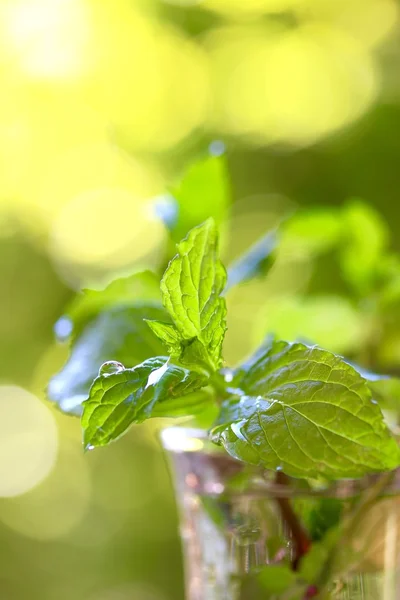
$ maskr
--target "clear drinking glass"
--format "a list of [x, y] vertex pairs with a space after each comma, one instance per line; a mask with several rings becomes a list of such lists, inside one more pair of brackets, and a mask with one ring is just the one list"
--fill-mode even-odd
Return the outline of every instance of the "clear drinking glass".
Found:
[[281, 593], [264, 593], [267, 600], [305, 600], [309, 598], [336, 600], [395, 600], [400, 598], [400, 498], [400, 473], [380, 475], [359, 480], [344, 480], [327, 487], [316, 488], [299, 480], [289, 479], [282, 475], [255, 469], [249, 470], [208, 441], [206, 432], [176, 427], [162, 431], [162, 443], [168, 455], [179, 507], [186, 580], [186, 600], [263, 600], [264, 594], [242, 584], [266, 565], [291, 565], [296, 570], [302, 554], [309, 550], [310, 538], [310, 526], [313, 534], [312, 546], [319, 557], [318, 543], [334, 521], [342, 528], [341, 538], [328, 558], [321, 549], [322, 582], [330, 569], [335, 575], [319, 587], [310, 584], [305, 591], [287, 590]]

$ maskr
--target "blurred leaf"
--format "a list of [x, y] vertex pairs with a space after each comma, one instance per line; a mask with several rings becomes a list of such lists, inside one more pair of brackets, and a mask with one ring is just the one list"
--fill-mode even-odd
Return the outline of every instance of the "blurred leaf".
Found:
[[137, 364], [149, 357], [163, 353], [163, 348], [159, 341], [152, 334], [144, 321], [145, 317], [165, 319], [167, 316], [163, 308], [151, 305], [134, 307], [119, 307], [108, 309], [88, 321], [74, 340], [69, 359], [61, 371], [51, 379], [47, 390], [49, 398], [57, 403], [64, 412], [80, 415], [82, 401], [88, 397], [91, 384], [98, 373], [100, 366], [105, 362], [111, 360], [119, 361], [128, 366]]
[[[191, 230], [185, 239], [177, 245], [178, 253], [169, 264], [161, 282], [161, 289], [164, 305], [169, 313], [184, 346], [182, 357], [187, 365], [202, 366], [207, 370], [216, 370], [221, 364], [222, 345], [226, 328], [226, 308], [225, 301], [221, 296], [226, 280], [226, 272], [218, 256], [218, 236], [216, 226], [211, 218], [201, 225]], [[168, 330], [168, 339], [171, 340], [171, 330]], [[157, 325], [159, 335], [162, 327]], [[165, 338], [166, 333], [165, 328], [162, 334]]]
[[400, 409], [400, 378], [383, 375], [374, 373], [368, 370], [363, 369], [356, 365], [354, 366], [366, 380], [374, 398], [380, 405], [383, 409], [396, 410]]
[[107, 308], [137, 305], [142, 302], [148, 305], [153, 301], [159, 305], [160, 299], [159, 281], [156, 275], [150, 271], [144, 271], [125, 278], [119, 278], [111, 282], [107, 287], [102, 290], [83, 290], [82, 294], [78, 295], [66, 312], [66, 316], [72, 320], [73, 324], [73, 334], [75, 338], [91, 318]]
[[91, 388], [89, 398], [83, 404], [82, 424], [84, 435], [84, 447], [104, 446], [121, 436], [134, 423], [140, 423], [152, 416], [153, 408], [158, 404], [158, 417], [162, 411], [162, 402], [167, 404], [170, 398], [174, 399], [181, 398], [182, 406], [185, 406], [185, 396], [207, 384], [207, 379], [176, 366], [168, 364], [168, 357], [158, 357], [149, 359], [132, 369], [124, 369], [116, 373], [100, 375], [94, 382]]
[[173, 228], [173, 236], [176, 241], [180, 240], [188, 231], [211, 216], [219, 226], [227, 217], [231, 199], [228, 173], [225, 156], [212, 156], [195, 163], [189, 167], [178, 185], [170, 190], [178, 205], [178, 215], [176, 224]]
[[295, 510], [301, 519], [313, 542], [322, 540], [325, 535], [332, 527], [336, 527], [339, 523], [343, 508], [343, 500], [336, 498], [315, 497], [315, 498], [308, 497], [305, 499], [301, 497], [293, 500]]
[[300, 254], [316, 254], [328, 251], [338, 245], [340, 241], [342, 232], [342, 222], [340, 213], [337, 210], [325, 208], [315, 208], [312, 210], [305, 210], [297, 213], [292, 218], [288, 219], [282, 229], [282, 236], [280, 247], [281, 252], [295, 255]]
[[234, 400], [232, 406], [233, 424], [229, 418], [226, 429], [220, 433], [220, 440], [228, 452], [235, 458], [272, 469], [282, 470], [289, 475], [296, 477], [317, 477], [324, 476], [329, 479], [345, 477], [360, 477], [369, 472], [395, 468], [400, 462], [400, 452], [394, 439], [385, 425], [379, 407], [373, 403], [367, 383], [356, 370], [339, 357], [318, 348], [284, 342], [273, 342], [237, 384], [244, 393], [253, 397], [253, 415], [250, 416], [251, 398], [246, 397], [246, 410], [244, 416]]
[[328, 531], [325, 539], [312, 545], [308, 553], [301, 559], [299, 573], [310, 584], [316, 583], [326, 570], [326, 565], [332, 551], [339, 539], [340, 535], [340, 528], [333, 528]]
[[367, 294], [372, 291], [376, 283], [382, 260], [388, 244], [389, 234], [387, 226], [378, 212], [371, 206], [358, 199], [354, 199], [347, 203], [343, 211], [344, 240], [341, 249], [341, 264], [344, 276], [348, 282], [358, 294]]
[[353, 306], [349, 299], [339, 296], [288, 296], [286, 297], [273, 297], [265, 305], [257, 322], [257, 330], [274, 334], [278, 339], [297, 340], [303, 340], [311, 343], [315, 343], [334, 352], [347, 353], [359, 348], [365, 340], [365, 316]]
[[246, 254], [235, 261], [228, 269], [228, 281], [225, 291], [234, 286], [260, 275], [265, 275], [272, 265], [272, 254], [277, 245], [277, 236], [275, 232], [269, 232], [253, 245]]
[[258, 576], [258, 579], [264, 589], [270, 593], [275, 594], [281, 594], [297, 584], [297, 575], [293, 572], [289, 566], [281, 565], [270, 565], [262, 569]]

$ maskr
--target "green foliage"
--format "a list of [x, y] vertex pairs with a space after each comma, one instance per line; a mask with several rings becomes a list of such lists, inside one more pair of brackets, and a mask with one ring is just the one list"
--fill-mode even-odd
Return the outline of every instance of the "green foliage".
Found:
[[239, 284], [247, 281], [257, 276], [266, 274], [273, 263], [272, 257], [273, 253], [277, 246], [278, 240], [278, 235], [274, 231], [268, 233], [255, 243], [246, 254], [234, 262], [228, 269], [228, 280], [226, 290]]
[[236, 398], [232, 404], [232, 422], [228, 421], [226, 429], [221, 433], [221, 424], [219, 428], [220, 441], [231, 455], [236, 458], [272, 469], [277, 469], [296, 477], [316, 477], [321, 476], [331, 479], [343, 477], [358, 477], [367, 473], [394, 468], [399, 464], [400, 452], [384, 423], [379, 407], [373, 402], [367, 383], [354, 369], [339, 357], [318, 348], [275, 341], [249, 369], [238, 383], [238, 387], [248, 396], [244, 398], [244, 411], [240, 410], [240, 403]]
[[365, 320], [360, 312], [350, 299], [336, 295], [298, 295], [280, 298], [278, 302], [275, 297], [267, 300], [259, 318], [260, 324], [263, 330], [274, 332], [275, 336], [280, 339], [298, 340], [309, 341], [339, 353], [347, 353], [357, 350], [361, 340], [365, 337]]
[[282, 226], [281, 252], [311, 255], [318, 254], [329, 250], [336, 247], [340, 242], [342, 234], [342, 222], [340, 213], [334, 209], [322, 208], [314, 208], [314, 209], [301, 212], [294, 215]]
[[219, 226], [227, 218], [230, 201], [230, 188], [225, 156], [208, 157], [195, 163], [188, 168], [180, 182], [170, 190], [178, 205], [178, 219], [172, 230], [174, 240], [178, 241], [191, 229], [211, 216]]
[[91, 388], [89, 397], [83, 404], [82, 422], [84, 447], [104, 446], [121, 436], [133, 423], [140, 423], [152, 416], [153, 408], [158, 405], [157, 416], [169, 416], [169, 400], [175, 401], [174, 411], [180, 403], [185, 407], [185, 396], [197, 390], [206, 384], [206, 379], [179, 367], [168, 364], [168, 358], [164, 357], [150, 358], [133, 369], [121, 369], [117, 372], [110, 374], [103, 374], [96, 378]]
[[127, 277], [114, 280], [107, 287], [102, 290], [85, 290], [72, 302], [65, 315], [72, 320], [73, 326], [73, 334], [75, 338], [93, 317], [109, 308], [138, 306], [142, 303], [147, 306], [153, 303], [160, 304], [160, 298], [159, 281], [156, 275], [150, 271], [144, 271]]
[[[65, 411], [80, 415], [83, 400], [82, 424], [85, 446], [102, 446], [121, 436], [131, 425], [153, 417], [196, 417], [206, 428], [213, 422], [210, 436], [234, 457], [246, 463], [284, 472], [292, 477], [333, 479], [355, 477], [397, 467], [400, 461], [400, 451], [385, 422], [377, 400], [385, 407], [392, 407], [400, 396], [400, 387], [396, 380], [358, 370], [341, 357], [315, 346], [268, 339], [251, 358], [233, 371], [223, 368], [222, 350], [226, 328], [226, 271], [219, 258], [217, 228], [213, 219], [209, 218], [190, 231], [177, 246], [177, 254], [169, 263], [158, 287], [156, 275], [147, 272], [114, 281], [102, 291], [86, 292], [72, 304], [67, 313], [73, 324], [71, 355], [66, 365], [49, 383], [49, 395]], [[229, 277], [231, 287], [259, 275], [273, 255], [293, 251], [309, 260], [332, 251], [336, 252], [356, 296], [364, 289], [373, 290], [380, 257], [387, 254], [386, 234], [372, 213], [359, 202], [352, 202], [340, 210], [323, 210], [292, 217], [276, 232], [267, 234], [230, 268]], [[326, 325], [330, 342], [336, 337], [338, 350], [355, 349], [363, 335], [369, 351], [370, 330], [361, 333], [362, 313], [354, 300], [305, 296], [300, 303], [282, 302], [281, 326], [276, 300], [265, 298], [272, 327], [283, 328], [289, 337], [299, 337], [307, 331], [311, 337], [324, 339], [323, 332]], [[207, 201], [214, 203], [216, 213], [225, 204], [227, 189], [223, 160], [210, 159], [191, 168], [174, 194], [182, 209], [192, 198], [199, 212], [209, 212]], [[326, 520], [316, 521], [308, 514], [309, 525], [315, 539], [323, 536], [338, 514], [325, 511]], [[354, 222], [362, 222], [363, 233], [354, 230]], [[187, 222], [184, 211], [180, 210], [180, 224]], [[374, 313], [367, 321], [368, 326], [378, 317]], [[364, 266], [356, 267], [356, 255]], [[364, 240], [367, 233], [372, 247]]]
[[274, 594], [280, 594], [286, 591], [296, 584], [297, 576], [291, 569], [289, 566], [279, 565], [272, 565], [263, 569], [259, 575], [258, 578], [261, 585], [267, 592]]
[[340, 249], [341, 266], [346, 279], [358, 294], [364, 295], [372, 291], [376, 287], [382, 259], [387, 249], [389, 235], [387, 227], [378, 213], [369, 206], [360, 200], [354, 199], [345, 206], [343, 213], [343, 234], [344, 242]]
[[[222, 347], [226, 326], [226, 306], [221, 294], [226, 284], [226, 272], [218, 257], [218, 235], [214, 222], [210, 219], [201, 226], [194, 228], [183, 241], [178, 244], [178, 253], [171, 261], [161, 281], [161, 289], [164, 306], [170, 315], [185, 349], [180, 351], [177, 345], [174, 351], [178, 359], [182, 356], [186, 364], [196, 367], [200, 366], [207, 371], [215, 371], [222, 363]], [[166, 331], [159, 325], [152, 328], [170, 345], [172, 335], [171, 330]]]
[[79, 322], [79, 333], [74, 337], [69, 358], [63, 369], [50, 380], [47, 391], [49, 398], [57, 403], [64, 412], [80, 415], [82, 402], [88, 397], [91, 384], [98, 373], [99, 369], [104, 362], [111, 360], [119, 361], [125, 364], [136, 364], [155, 355], [163, 354], [163, 345], [152, 335], [144, 321], [145, 317], [163, 318], [166, 316], [162, 307], [157, 307], [152, 304], [145, 304], [139, 306], [111, 308], [99, 313], [93, 318], [89, 318], [85, 325]]
[[335, 527], [339, 524], [343, 509], [343, 501], [337, 498], [321, 497], [312, 498], [308, 497], [305, 502], [302, 498], [295, 499], [294, 504], [296, 512], [301, 518], [301, 520], [309, 534], [312, 541], [321, 541], [329, 530]]

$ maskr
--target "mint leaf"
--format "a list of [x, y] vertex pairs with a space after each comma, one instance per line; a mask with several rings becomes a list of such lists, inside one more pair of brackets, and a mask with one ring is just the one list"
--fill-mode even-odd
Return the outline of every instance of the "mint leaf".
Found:
[[90, 319], [83, 326], [83, 320], [79, 320], [79, 332], [74, 339], [68, 361], [59, 373], [50, 380], [47, 391], [49, 399], [57, 403], [62, 411], [77, 415], [81, 415], [81, 403], [88, 398], [90, 387], [100, 368], [103, 363], [110, 360], [115, 360], [127, 365], [137, 364], [150, 357], [164, 353], [162, 344], [151, 333], [144, 321], [144, 317], [165, 318], [166, 314], [163, 308], [144, 304], [143, 306], [117, 307], [106, 310]]
[[235, 261], [228, 269], [228, 283], [225, 291], [227, 291], [232, 287], [248, 280], [261, 274], [264, 275], [268, 272], [270, 266], [272, 266], [272, 254], [277, 246], [277, 236], [275, 232], [269, 232], [259, 240], [250, 248], [248, 252]]
[[[339, 357], [316, 347], [308, 347], [300, 343], [272, 342], [261, 357], [249, 367], [237, 384], [243, 392], [245, 412], [238, 410], [237, 398], [232, 401], [231, 411], [234, 421], [228, 420], [226, 429], [221, 431], [221, 423], [218, 432], [220, 441], [231, 455], [236, 458], [272, 469], [282, 470], [289, 475], [296, 477], [324, 477], [331, 479], [362, 476], [367, 473], [393, 469], [400, 464], [400, 450], [385, 425], [379, 407], [374, 403], [367, 383], [356, 370]], [[229, 407], [225, 405], [224, 410], [229, 412]], [[249, 414], [253, 403], [253, 414]]]
[[146, 319], [144, 320], [150, 328], [160, 341], [165, 345], [169, 352], [171, 356], [180, 356], [181, 352], [181, 338], [179, 333], [175, 327], [171, 324], [163, 322]]
[[214, 390], [210, 387], [205, 387], [177, 398], [172, 396], [163, 400], [160, 404], [156, 404], [153, 408], [152, 413], [152, 417], [174, 418], [183, 417], [192, 417], [209, 418], [206, 412], [211, 414], [214, 419], [216, 410], [215, 395]]
[[172, 365], [168, 365], [168, 357], [158, 357], [149, 359], [132, 369], [125, 369], [113, 374], [104, 374], [96, 378], [90, 390], [90, 396], [83, 404], [82, 423], [85, 447], [103, 446], [121, 436], [134, 423], [140, 423], [152, 416], [153, 409], [158, 405], [157, 416], [162, 416], [161, 404], [171, 399], [183, 397], [201, 388], [208, 383], [206, 379], [185, 369]]
[[355, 198], [348, 202], [343, 211], [344, 233], [344, 242], [341, 246], [340, 258], [341, 268], [344, 276], [351, 286], [361, 295], [369, 294], [376, 286], [378, 274], [381, 268], [382, 260], [387, 251], [389, 236], [389, 229], [379, 213], [372, 207], [360, 199]]
[[[226, 283], [226, 272], [218, 257], [218, 234], [213, 220], [209, 219], [204, 224], [191, 230], [185, 239], [177, 245], [178, 253], [169, 264], [161, 282], [161, 289], [164, 305], [171, 317], [183, 343], [188, 349], [188, 354], [194, 366], [199, 360], [208, 370], [215, 371], [221, 364], [222, 345], [226, 328], [226, 309], [225, 300], [220, 296]], [[168, 336], [173, 335], [169, 329]], [[158, 332], [161, 333], [161, 329], [158, 325]], [[166, 335], [165, 329], [162, 335]]]
[[178, 212], [177, 221], [172, 228], [174, 239], [178, 241], [192, 228], [212, 216], [218, 225], [227, 219], [231, 198], [229, 180], [225, 157], [208, 157], [190, 166], [187, 170], [179, 184], [169, 191], [177, 203]]
[[145, 320], [153, 332], [166, 347], [171, 358], [183, 366], [189, 367], [194, 370], [204, 374], [208, 374], [215, 369], [215, 365], [210, 362], [210, 358], [207, 349], [201, 341], [195, 337], [188, 340], [181, 339], [180, 334], [174, 326], [164, 322]]
[[282, 227], [281, 242], [278, 250], [284, 254], [314, 256], [328, 251], [336, 247], [340, 243], [342, 235], [342, 218], [341, 214], [337, 209], [323, 208], [317, 208], [301, 211], [293, 215]]
[[338, 498], [320, 497], [300, 497], [293, 500], [293, 506], [310, 537], [313, 542], [321, 541], [329, 530], [339, 525], [344, 506], [343, 500]]

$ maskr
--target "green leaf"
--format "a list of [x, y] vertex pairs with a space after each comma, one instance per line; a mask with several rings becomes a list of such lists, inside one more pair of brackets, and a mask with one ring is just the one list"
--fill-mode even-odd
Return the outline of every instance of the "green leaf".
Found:
[[171, 324], [163, 322], [146, 319], [144, 320], [150, 328], [160, 341], [165, 345], [169, 352], [170, 356], [180, 356], [181, 352], [181, 338], [179, 333], [175, 327]]
[[299, 572], [302, 578], [309, 583], [313, 584], [319, 581], [321, 577], [327, 569], [326, 566], [333, 550], [336, 546], [340, 538], [340, 527], [334, 527], [328, 531], [325, 537], [322, 541], [314, 543], [306, 555], [302, 557], [299, 568]]
[[[211, 371], [217, 370], [221, 363], [222, 345], [226, 328], [226, 309], [225, 300], [221, 297], [226, 281], [226, 272], [218, 257], [218, 234], [213, 220], [209, 219], [203, 224], [191, 230], [185, 239], [177, 245], [178, 253], [169, 264], [161, 282], [163, 302], [173, 321], [176, 329], [186, 348], [186, 354], [194, 364], [199, 360]], [[168, 333], [158, 325], [157, 332], [165, 337]], [[168, 336], [174, 335], [169, 329]]]
[[265, 275], [272, 265], [272, 254], [277, 246], [277, 236], [275, 232], [269, 232], [253, 245], [248, 252], [235, 261], [228, 269], [228, 283], [225, 291], [227, 291], [232, 287], [260, 275]]
[[330, 250], [339, 244], [342, 233], [342, 218], [340, 213], [337, 209], [319, 208], [315, 208], [311, 210], [300, 211], [287, 221], [282, 228], [281, 242], [279, 247], [279, 251], [285, 254], [299, 255], [316, 255]]
[[377, 374], [354, 365], [357, 371], [366, 379], [374, 399], [379, 402], [380, 406], [385, 409], [398, 411], [400, 407], [400, 379], [397, 377], [392, 377], [385, 375]]
[[70, 305], [66, 312], [66, 317], [72, 320], [73, 326], [73, 336], [77, 337], [87, 323], [102, 311], [116, 307], [146, 305], [159, 304], [161, 300], [158, 277], [152, 271], [145, 271], [123, 278], [119, 278], [111, 282], [108, 286], [101, 290], [83, 290]]
[[[400, 464], [400, 452], [398, 446], [385, 425], [380, 408], [374, 403], [366, 380], [351, 366], [340, 357], [315, 347], [308, 347], [300, 343], [272, 342], [261, 357], [252, 364], [237, 384], [245, 398], [245, 414], [238, 410], [237, 399], [232, 402], [232, 414], [235, 422], [228, 421], [226, 429], [219, 433], [220, 440], [230, 454], [236, 458], [272, 469], [282, 470], [293, 477], [322, 477], [333, 479], [362, 476], [369, 473], [393, 469]], [[253, 403], [253, 413], [250, 417], [251, 403]]]
[[124, 369], [116, 373], [101, 375], [95, 379], [90, 390], [90, 396], [83, 404], [82, 423], [85, 447], [103, 446], [121, 436], [134, 423], [140, 423], [153, 416], [153, 409], [157, 406], [157, 416], [162, 416], [162, 403], [166, 403], [166, 414], [168, 414], [168, 399], [181, 398], [184, 403], [184, 396], [192, 393], [207, 384], [206, 379], [185, 369], [172, 365], [168, 365], [168, 357], [157, 357], [149, 359], [132, 369]]
[[258, 579], [264, 589], [270, 593], [277, 594], [281, 594], [288, 590], [297, 584], [297, 575], [293, 572], [289, 566], [279, 565], [270, 565], [262, 569], [258, 576]]
[[173, 229], [173, 236], [176, 241], [180, 240], [189, 230], [209, 217], [213, 217], [217, 224], [221, 224], [228, 216], [231, 197], [228, 173], [225, 156], [211, 157], [201, 160], [189, 167], [179, 185], [170, 190], [178, 205], [178, 217], [177, 222]]
[[371, 292], [376, 285], [382, 259], [387, 249], [389, 234], [388, 227], [378, 212], [371, 206], [359, 199], [353, 199], [348, 202], [343, 211], [344, 231], [344, 239], [341, 248], [341, 266], [343, 274], [352, 287], [360, 294], [364, 295]]
[[268, 299], [259, 314], [257, 325], [260, 331], [273, 331], [278, 339], [303, 340], [328, 348], [333, 352], [347, 353], [359, 348], [365, 339], [365, 317], [353, 305], [347, 298], [336, 295], [322, 295], [318, 296], [285, 296], [278, 299], [274, 297]]
[[49, 399], [55, 401], [64, 412], [80, 415], [82, 402], [88, 398], [90, 387], [100, 368], [103, 363], [110, 360], [115, 360], [127, 365], [137, 364], [150, 357], [164, 353], [162, 344], [152, 334], [144, 321], [144, 317], [151, 317], [161, 319], [165, 318], [166, 314], [163, 308], [151, 305], [128, 307], [117, 307], [106, 310], [88, 321], [80, 330], [73, 342], [69, 359], [61, 371], [51, 379], [47, 391]]
[[336, 498], [314, 497], [310, 496], [305, 498], [301, 497], [293, 499], [293, 504], [296, 514], [298, 514], [313, 542], [322, 540], [328, 531], [339, 524], [344, 506], [343, 500]]

